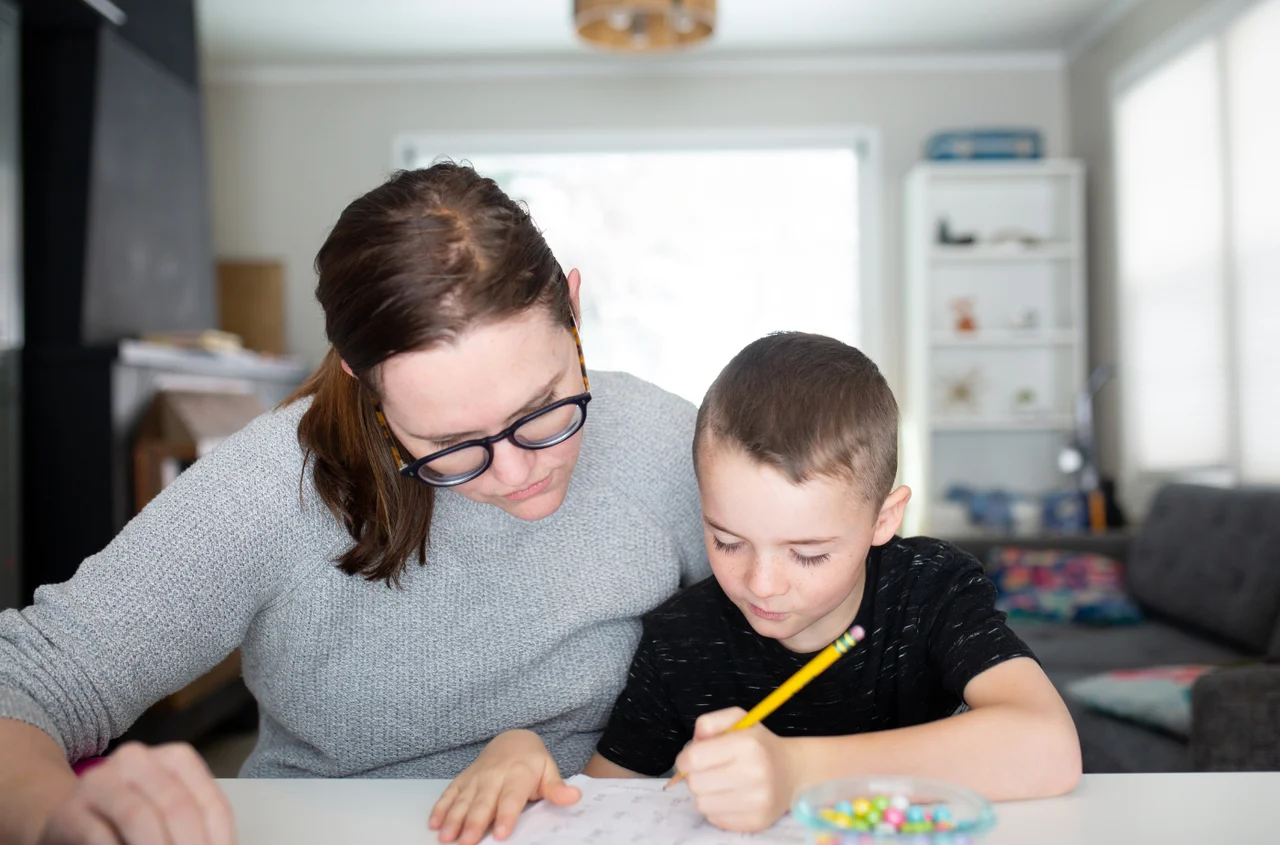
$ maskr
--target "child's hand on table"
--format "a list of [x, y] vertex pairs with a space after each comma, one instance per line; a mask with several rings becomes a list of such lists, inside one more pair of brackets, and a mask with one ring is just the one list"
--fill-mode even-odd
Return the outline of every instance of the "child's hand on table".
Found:
[[450, 783], [432, 810], [429, 820], [429, 828], [440, 831], [439, 840], [445, 843], [456, 841], [461, 845], [476, 845], [493, 825], [495, 839], [505, 839], [512, 831], [519, 815], [526, 803], [542, 799], [558, 805], [571, 805], [580, 798], [580, 790], [563, 782], [556, 763], [537, 734], [527, 730], [511, 730], [498, 735], [487, 745], [478, 758]]
[[796, 765], [788, 740], [777, 736], [761, 725], [730, 732], [730, 728], [746, 713], [740, 708], [730, 708], [701, 716], [696, 722], [694, 739], [676, 759], [677, 770], [685, 774], [688, 787], [695, 798], [698, 808], [712, 824], [729, 831], [756, 832], [769, 827], [789, 809], [797, 780]]

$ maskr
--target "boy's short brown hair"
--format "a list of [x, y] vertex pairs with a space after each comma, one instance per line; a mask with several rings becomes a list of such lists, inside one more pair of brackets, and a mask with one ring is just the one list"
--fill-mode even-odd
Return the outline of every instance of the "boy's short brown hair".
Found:
[[740, 447], [752, 458], [780, 470], [792, 483], [800, 484], [818, 475], [849, 480], [864, 498], [878, 508], [890, 492], [897, 472], [898, 408], [889, 386], [873, 361], [856, 348], [826, 336], [796, 332], [775, 333], [750, 343], [728, 363], [709, 389], [698, 412], [693, 446], [695, 466], [707, 437]]

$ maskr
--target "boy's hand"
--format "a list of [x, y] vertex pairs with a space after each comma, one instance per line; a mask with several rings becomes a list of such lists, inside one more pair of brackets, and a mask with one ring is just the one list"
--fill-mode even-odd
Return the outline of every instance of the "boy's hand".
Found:
[[580, 789], [563, 783], [556, 763], [537, 734], [527, 730], [512, 730], [500, 734], [489, 743], [476, 760], [453, 780], [434, 807], [429, 818], [429, 828], [440, 831], [439, 841], [445, 843], [456, 841], [461, 845], [477, 845], [492, 824], [495, 839], [505, 839], [512, 831], [520, 813], [527, 802], [544, 799], [558, 805], [571, 805], [580, 798]]
[[746, 713], [740, 708], [730, 708], [701, 716], [696, 722], [694, 739], [676, 759], [677, 769], [685, 774], [688, 787], [695, 797], [698, 808], [712, 824], [729, 831], [756, 832], [769, 827], [789, 809], [796, 783], [796, 765], [790, 744], [761, 725], [738, 731], [726, 732]]

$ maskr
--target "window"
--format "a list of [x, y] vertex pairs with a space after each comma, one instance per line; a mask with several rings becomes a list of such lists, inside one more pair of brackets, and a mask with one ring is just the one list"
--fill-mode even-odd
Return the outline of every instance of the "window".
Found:
[[591, 368], [626, 370], [697, 403], [722, 367], [747, 343], [771, 331], [795, 329], [827, 334], [855, 344], [860, 341], [859, 156], [855, 145], [792, 148], [660, 150], [648, 152], [575, 152], [487, 153], [473, 145], [440, 145], [424, 139], [407, 139], [398, 160], [405, 166], [426, 166], [440, 153], [467, 160], [527, 206], [566, 271], [575, 267], [582, 273], [583, 343]]
[[1274, 201], [1280, 193], [1280, 111], [1275, 106], [1275, 92], [1280, 85], [1280, 0], [1265, 0], [1116, 92], [1115, 120], [1125, 473], [1133, 483], [1216, 469], [1245, 482], [1280, 482], [1280, 440], [1273, 433], [1280, 411], [1280, 243], [1280, 217]]

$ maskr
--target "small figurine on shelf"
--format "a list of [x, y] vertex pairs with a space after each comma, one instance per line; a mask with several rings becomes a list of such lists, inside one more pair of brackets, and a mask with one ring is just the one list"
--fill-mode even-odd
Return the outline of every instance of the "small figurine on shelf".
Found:
[[944, 246], [961, 246], [974, 245], [977, 239], [975, 234], [952, 234], [950, 230], [949, 221], [944, 216], [938, 220], [937, 241], [938, 244]]
[[982, 379], [981, 371], [976, 368], [972, 368], [963, 375], [946, 375], [942, 376], [944, 387], [943, 405], [949, 412], [962, 411], [972, 413], [977, 412], [978, 408], [977, 396], [980, 383]]
[[958, 298], [951, 301], [950, 305], [955, 315], [955, 332], [963, 334], [975, 333], [979, 327], [974, 312], [974, 301], [970, 298]]
[[1011, 322], [1011, 326], [1015, 331], [1024, 332], [1033, 332], [1039, 328], [1039, 312], [1033, 308], [1025, 308], [1016, 313]]

